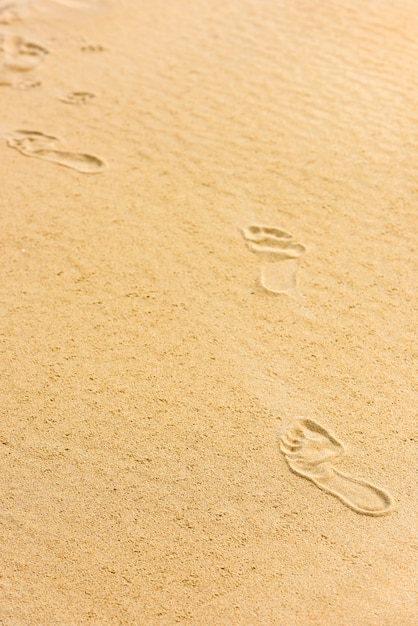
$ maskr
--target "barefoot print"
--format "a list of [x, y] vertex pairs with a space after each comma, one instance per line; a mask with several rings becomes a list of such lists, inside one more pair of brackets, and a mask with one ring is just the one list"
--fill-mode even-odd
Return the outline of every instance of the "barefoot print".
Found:
[[81, 92], [72, 92], [58, 98], [63, 102], [68, 104], [79, 105], [86, 104], [93, 100], [96, 96], [92, 93], [79, 91]]
[[358, 513], [374, 516], [383, 515], [389, 513], [392, 507], [392, 498], [388, 493], [370, 483], [344, 474], [333, 467], [346, 455], [342, 444], [325, 429], [311, 419], [299, 419], [290, 430], [281, 437], [280, 448], [285, 457], [290, 469], [295, 473], [310, 480], [319, 488], [337, 497], [347, 506]]
[[25, 156], [37, 158], [52, 162], [67, 167], [71, 168], [83, 173], [96, 173], [102, 171], [105, 167], [105, 163], [100, 159], [92, 155], [81, 153], [73, 153], [55, 149], [59, 141], [56, 137], [46, 135], [40, 132], [36, 131], [17, 130], [4, 136], [9, 146], [16, 149]]
[[37, 44], [25, 40], [19, 36], [11, 34], [0, 35], [0, 85], [16, 86], [19, 84], [22, 73], [33, 72], [48, 54], [48, 50]]
[[297, 289], [296, 276], [299, 264], [299, 259], [306, 251], [306, 247], [295, 241], [292, 235], [277, 228], [255, 225], [242, 229], [242, 233], [251, 251], [259, 255], [265, 263], [261, 271], [261, 284], [267, 291], [278, 294], [282, 292], [300, 301], [301, 297]]

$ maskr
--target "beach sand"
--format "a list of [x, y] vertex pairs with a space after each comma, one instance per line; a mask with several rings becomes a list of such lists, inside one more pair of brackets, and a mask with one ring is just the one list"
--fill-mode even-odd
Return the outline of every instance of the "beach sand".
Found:
[[416, 330], [417, 326], [418, 24], [416, 2], [405, 0], [284, 1], [266, 0], [41, 1], [0, 3], [1, 264], [2, 270], [1, 566], [0, 621], [1, 625], [162, 625], [411, 626], [417, 623], [417, 441]]

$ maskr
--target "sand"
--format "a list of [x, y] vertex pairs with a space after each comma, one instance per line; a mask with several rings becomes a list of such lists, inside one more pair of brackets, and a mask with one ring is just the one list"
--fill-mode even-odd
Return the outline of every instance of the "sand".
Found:
[[1, 569], [0, 624], [5, 625], [165, 625], [408, 626], [417, 623], [417, 527], [416, 342], [417, 312], [418, 15], [415, 2], [395, 0], [197, 0], [17, 1], [0, 2], [1, 266], [2, 270]]

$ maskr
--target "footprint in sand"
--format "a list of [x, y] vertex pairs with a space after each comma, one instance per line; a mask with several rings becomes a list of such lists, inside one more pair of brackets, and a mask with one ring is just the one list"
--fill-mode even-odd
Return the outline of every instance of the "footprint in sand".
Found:
[[67, 104], [80, 105], [87, 104], [92, 101], [96, 96], [92, 93], [79, 91], [81, 92], [72, 92], [62, 96], [58, 98], [63, 102]]
[[280, 448], [285, 457], [290, 469], [295, 473], [310, 480], [321, 489], [335, 496], [350, 508], [359, 513], [374, 516], [379, 516], [389, 513], [392, 507], [392, 498], [388, 493], [365, 481], [346, 475], [334, 468], [334, 464], [341, 460], [345, 455], [344, 446], [326, 430], [314, 421], [309, 419], [299, 419], [292, 428], [281, 437]]
[[58, 138], [35, 131], [18, 130], [5, 135], [8, 145], [17, 150], [25, 156], [38, 158], [71, 168], [83, 173], [97, 173], [102, 171], [105, 167], [105, 163], [100, 159], [89, 154], [68, 152], [55, 149], [55, 147], [59, 142]]
[[301, 297], [297, 289], [296, 276], [299, 264], [299, 259], [306, 251], [306, 247], [295, 241], [292, 235], [277, 228], [256, 225], [252, 225], [242, 229], [243, 238], [248, 242], [250, 250], [260, 256], [267, 263], [262, 267], [261, 278], [261, 284], [267, 291], [278, 294], [284, 293], [300, 301]]
[[18, 35], [10, 34], [2, 34], [0, 37], [0, 85], [14, 86], [18, 86], [22, 73], [33, 72], [49, 53], [48, 50], [37, 44], [27, 41]]

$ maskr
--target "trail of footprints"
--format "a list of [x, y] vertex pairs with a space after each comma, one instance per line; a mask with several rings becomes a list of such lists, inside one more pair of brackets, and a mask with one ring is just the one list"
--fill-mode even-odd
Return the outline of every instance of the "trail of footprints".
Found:
[[[12, 33], [0, 33], [0, 85], [20, 89], [26, 89], [38, 86], [42, 84], [36, 79], [36, 70], [50, 52], [46, 48]], [[58, 148], [59, 139], [33, 130], [16, 130], [2, 134], [9, 146], [17, 150], [23, 155], [47, 161], [70, 168], [82, 173], [88, 174], [102, 172], [106, 164], [98, 157], [84, 153], [69, 152]], [[4, 2], [0, 1], [0, 23], [8, 24], [16, 19], [21, 19], [20, 5], [13, 2]], [[94, 94], [84, 91], [75, 91], [62, 96], [60, 100], [68, 104], [82, 105], [90, 102], [95, 98]], [[85, 3], [71, 0], [62, 4], [82, 8]]]
[[[335, 464], [345, 456], [344, 446], [324, 428], [311, 419], [301, 419], [286, 433], [281, 438], [280, 447], [291, 471], [312, 481], [317, 487], [341, 500], [345, 505], [358, 513], [374, 516], [386, 515], [392, 508], [392, 498], [388, 493], [368, 482], [346, 475], [335, 468]], [[300, 301], [296, 278], [300, 259], [306, 252], [305, 246], [295, 240], [291, 234], [278, 228], [258, 225], [251, 225], [242, 229], [242, 233], [251, 251], [260, 256], [263, 262], [260, 284], [268, 291], [277, 294], [284, 293]]]
[[[9, 146], [17, 150], [23, 155], [48, 161], [70, 168], [82, 173], [99, 173], [105, 168], [105, 163], [97, 157], [88, 154], [69, 152], [56, 148], [59, 143], [58, 138], [44, 134], [38, 131], [28, 130], [16, 130], [3, 135]], [[35, 70], [48, 54], [48, 50], [37, 44], [28, 41], [19, 36], [11, 34], [0, 34], [0, 85], [26, 89], [41, 84], [27, 77], [32, 77]], [[60, 99], [68, 104], [86, 104], [94, 98], [94, 94], [87, 92], [71, 92]], [[25, 76], [26, 80], [22, 81], [21, 77]]]
[[[311, 419], [300, 419], [281, 437], [280, 448], [291, 471], [309, 480], [322, 490], [334, 496], [357, 513], [373, 516], [385, 515], [391, 511], [393, 503], [391, 495], [368, 482], [342, 473], [334, 466], [346, 455], [343, 445], [323, 427]], [[301, 299], [297, 286], [297, 275], [300, 259], [306, 252], [305, 246], [295, 240], [291, 234], [278, 228], [259, 225], [251, 225], [242, 229], [242, 234], [252, 252], [259, 256], [263, 262], [260, 281], [264, 289], [275, 294], [285, 294], [297, 300]], [[90, 154], [70, 152], [58, 148], [59, 139], [33, 130], [16, 130], [3, 135], [10, 147], [15, 149], [25, 156], [40, 159], [71, 168], [82, 173], [96, 173], [104, 170], [105, 162]], [[31, 79], [36, 69], [49, 53], [48, 49], [13, 34], [0, 34], [0, 84], [24, 89], [41, 83]], [[22, 17], [18, 6], [11, 2], [0, 1], [0, 23], [7, 24]], [[95, 97], [91, 92], [75, 91], [58, 98], [66, 104], [85, 105]], [[84, 46], [81, 51], [90, 52], [101, 51], [103, 46]], [[80, 6], [79, 0], [53, 0], [71, 6]], [[22, 76], [30, 78], [25, 81], [21, 80]]]
[[322, 490], [336, 497], [347, 506], [358, 513], [373, 516], [380, 516], [389, 513], [392, 507], [392, 498], [388, 493], [366, 481], [349, 476], [336, 469], [335, 465], [346, 455], [343, 445], [324, 428], [311, 419], [300, 419], [281, 437], [280, 448], [292, 472], [311, 481]]

